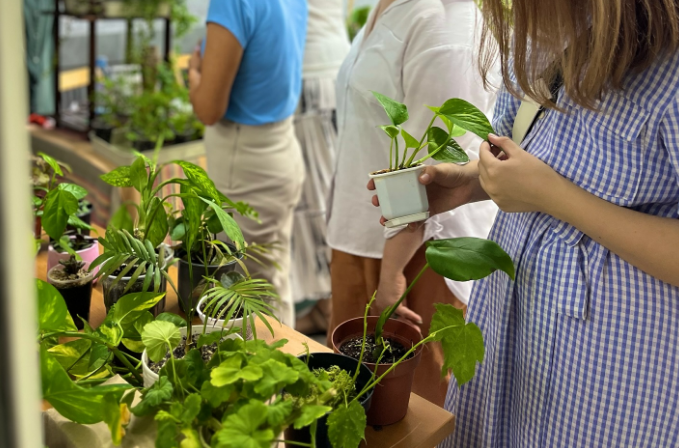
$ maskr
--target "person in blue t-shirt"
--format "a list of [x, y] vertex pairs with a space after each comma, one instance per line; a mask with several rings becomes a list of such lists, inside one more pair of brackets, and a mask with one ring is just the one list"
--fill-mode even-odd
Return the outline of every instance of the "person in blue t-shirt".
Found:
[[207, 18], [207, 35], [202, 49], [197, 48], [192, 56], [189, 67], [190, 96], [196, 115], [206, 125], [205, 140], [208, 172], [220, 190], [232, 200], [247, 202], [259, 213], [261, 224], [247, 218], [235, 216], [247, 242], [263, 244], [277, 242], [279, 249], [273, 255], [280, 269], [258, 265], [248, 266], [251, 272], [274, 283], [281, 298], [276, 315], [287, 325], [294, 326], [294, 311], [289, 281], [290, 263], [290, 245], [293, 211], [300, 197], [304, 174], [303, 158], [294, 131], [292, 117], [300, 97], [302, 68], [308, 14], [306, 0], [211, 0]]

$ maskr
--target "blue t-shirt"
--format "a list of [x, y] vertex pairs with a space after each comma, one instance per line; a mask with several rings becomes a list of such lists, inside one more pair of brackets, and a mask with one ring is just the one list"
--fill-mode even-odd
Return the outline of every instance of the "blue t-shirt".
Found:
[[237, 38], [244, 50], [243, 57], [233, 85], [227, 110], [224, 118], [238, 123], [250, 125], [260, 125], [280, 121], [292, 115], [296, 108], [300, 97], [302, 68], [308, 16], [306, 0], [211, 0], [206, 21], [220, 25], [227, 29]]

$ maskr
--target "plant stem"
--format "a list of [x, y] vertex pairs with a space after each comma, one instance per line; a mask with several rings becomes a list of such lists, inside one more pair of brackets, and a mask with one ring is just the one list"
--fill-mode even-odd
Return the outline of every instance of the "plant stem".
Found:
[[[399, 156], [399, 155], [398, 136], [394, 138], [395, 146], [395, 163], [398, 164]], [[395, 166], [395, 169], [399, 168], [397, 167], [399, 166]]]
[[437, 117], [436, 113], [432, 118], [421, 139], [419, 143], [420, 149], [423, 147], [423, 143], [427, 137], [429, 131], [433, 125]]
[[405, 150], [404, 148], [403, 159], [401, 163], [401, 167], [405, 167], [405, 163], [407, 155], [407, 151], [408, 149], [407, 144]]
[[[393, 315], [396, 310], [405, 299], [412, 289], [417, 283], [426, 270], [429, 268], [429, 263], [426, 263], [422, 269], [411, 283], [406, 290], [399, 299], [399, 300], [390, 307], [386, 309], [383, 313], [386, 313], [386, 317], [385, 322]], [[382, 337], [383, 328], [376, 327], [375, 332], [375, 341], [377, 345], [384, 345], [379, 343], [379, 339], [380, 341]]]
[[377, 291], [376, 290], [366, 307], [364, 315], [363, 336], [361, 350], [360, 355], [358, 361], [358, 365], [355, 372], [353, 379], [354, 384], [355, 384], [359, 374], [362, 364], [365, 350], [367, 333], [367, 318], [370, 308], [376, 299], [376, 295]]
[[416, 149], [408, 160], [406, 164], [406, 166], [410, 167], [414, 165], [413, 161], [416, 156], [422, 149], [428, 145], [428, 143], [425, 143], [425, 144]]
[[117, 358], [128, 368], [135, 378], [140, 384], [143, 384], [143, 378], [138, 372], [125, 357], [120, 350], [116, 347], [109, 347]]
[[440, 146], [435, 150], [433, 152], [429, 152], [427, 155], [420, 159], [415, 162], [415, 164], [420, 164], [437, 154], [439, 152], [446, 146], [447, 142]]
[[390, 145], [390, 155], [389, 168], [390, 170], [393, 169], [393, 148], [394, 140], [392, 137]]

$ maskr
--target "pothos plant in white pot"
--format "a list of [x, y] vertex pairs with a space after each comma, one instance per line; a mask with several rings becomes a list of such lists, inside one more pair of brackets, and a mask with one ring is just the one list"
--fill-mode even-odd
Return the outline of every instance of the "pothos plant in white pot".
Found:
[[[395, 227], [427, 219], [429, 206], [425, 187], [418, 182], [418, 177], [424, 168], [424, 162], [431, 158], [437, 161], [461, 164], [469, 162], [468, 156], [454, 138], [462, 136], [469, 131], [486, 140], [493, 129], [487, 117], [477, 108], [467, 101], [457, 98], [446, 100], [441, 107], [427, 106], [434, 114], [427, 128], [419, 140], [406, 131], [401, 125], [409, 119], [407, 106], [376, 92], [371, 92], [383, 107], [392, 124], [380, 126], [391, 140], [389, 168], [368, 174], [375, 183], [382, 213], [386, 220], [386, 227]], [[438, 119], [445, 125], [445, 129], [434, 125]], [[427, 153], [418, 159], [417, 157], [426, 147]], [[399, 143], [403, 140], [402, 153]]]

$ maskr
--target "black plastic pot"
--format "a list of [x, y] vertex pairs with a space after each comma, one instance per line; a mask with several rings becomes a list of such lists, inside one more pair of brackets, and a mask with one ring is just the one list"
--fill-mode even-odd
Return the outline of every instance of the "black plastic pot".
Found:
[[[145, 279], [145, 275], [140, 275], [129, 290], [123, 293], [131, 277], [124, 277], [114, 286], [112, 286], [116, 276], [112, 275], [102, 279], [103, 295], [107, 314], [113, 305], [125, 295], [137, 292], [142, 292]], [[161, 314], [165, 308], [166, 298], [164, 297], [161, 301], [149, 310], [154, 316]], [[161, 281], [158, 290], [160, 292], [166, 292], [167, 280], [161, 275]], [[153, 292], [155, 287], [155, 279], [153, 279], [147, 292]]]
[[92, 129], [97, 137], [109, 143], [111, 142], [112, 137], [112, 133], [114, 128], [113, 126], [101, 123], [95, 121], [92, 125]]
[[175, 144], [178, 144], [190, 142], [195, 140], [195, 132], [194, 130], [190, 130], [190, 131], [182, 133], [176, 132], [175, 135]]
[[[186, 250], [180, 249], [177, 252], [179, 260], [177, 289], [179, 293], [179, 305], [181, 310], [185, 312], [188, 304], [194, 310], [201, 298], [205, 283], [203, 278], [206, 276], [206, 265], [193, 262], [190, 270], [187, 258]], [[219, 279], [223, 274], [234, 271], [238, 263], [236, 259], [229, 263], [218, 265], [211, 265], [207, 266], [207, 276]], [[233, 252], [237, 250], [235, 246], [226, 243]], [[191, 281], [191, 271], [193, 274], [193, 284]], [[239, 254], [240, 260], [243, 254]]]
[[[311, 353], [308, 365], [310, 370], [319, 369], [326, 369], [333, 366], [337, 366], [353, 375], [359, 362], [354, 359], [341, 354], [331, 353]], [[327, 415], [322, 417], [317, 421], [316, 444], [316, 448], [333, 448], [328, 438]], [[289, 441], [294, 442], [311, 444], [311, 435], [308, 427], [299, 430], [289, 427], [285, 432], [285, 439]], [[371, 379], [372, 373], [366, 365], [362, 365], [356, 383], [356, 389], [360, 392], [363, 388]], [[373, 393], [372, 389], [359, 400], [361, 404], [367, 412], [369, 410]], [[298, 358], [306, 362], [307, 355], [303, 355]], [[293, 448], [297, 445], [286, 444], [286, 448]]]
[[154, 150], [156, 146], [156, 142], [155, 141], [147, 140], [137, 140], [133, 142], [133, 148], [139, 151], [149, 151]]
[[83, 319], [89, 322], [91, 299], [93, 284], [93, 273], [81, 282], [75, 281], [60, 281], [52, 279], [50, 274], [57, 269], [62, 269], [58, 266], [48, 272], [48, 280], [61, 294], [67, 306], [67, 308], [77, 328], [81, 331], [84, 327]]
[[[88, 202], [87, 205], [87, 212], [75, 215], [84, 222], [89, 225], [91, 225], [91, 217], [93, 209], [93, 205]], [[80, 231], [80, 233], [87, 236], [91, 235], [91, 231], [84, 229], [77, 229], [72, 226], [67, 226], [66, 232], [72, 231], [70, 232], [76, 232]]]

